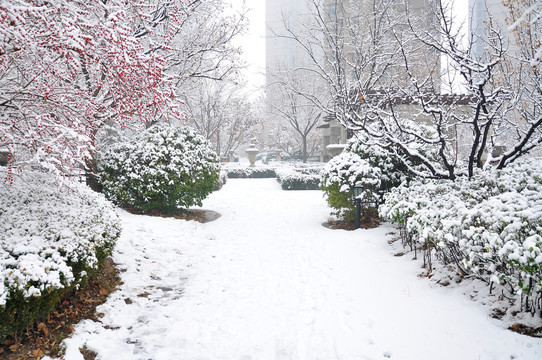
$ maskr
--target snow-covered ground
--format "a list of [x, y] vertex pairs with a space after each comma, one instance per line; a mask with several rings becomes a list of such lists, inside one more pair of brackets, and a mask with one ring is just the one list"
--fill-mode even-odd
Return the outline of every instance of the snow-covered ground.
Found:
[[394, 257], [388, 241], [393, 228], [386, 226], [371, 230], [344, 231], [327, 229], [320, 225], [327, 219], [329, 211], [320, 191], [282, 191], [275, 179], [230, 179], [221, 191], [213, 193], [204, 203], [203, 208], [217, 211], [223, 215], [217, 221], [205, 224], [121, 213], [124, 229], [113, 258], [126, 271], [122, 273], [123, 284], [99, 310], [105, 314], [100, 322], [84, 321], [76, 326], [76, 331], [67, 342], [66, 359], [82, 359], [78, 349], [84, 346], [98, 353], [98, 359], [269, 360], [274, 359], [341, 360], [370, 359], [431, 360], [542, 359], [542, 340], [519, 335], [506, 330], [502, 323], [490, 317], [486, 308], [467, 299], [459, 289], [445, 288], [417, 276], [421, 271], [419, 262], [412, 261], [410, 256]]

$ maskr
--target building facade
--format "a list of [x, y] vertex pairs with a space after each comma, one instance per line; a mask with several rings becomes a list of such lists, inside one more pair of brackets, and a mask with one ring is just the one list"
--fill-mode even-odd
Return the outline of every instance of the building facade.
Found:
[[[372, 93], [380, 90], [399, 86], [398, 80], [408, 82], [408, 77], [404, 75], [405, 67], [394, 65], [380, 73], [379, 80], [374, 82], [370, 72], [376, 70], [372, 63], [362, 58], [367, 54], [373, 52], [382, 58], [380, 66], [387, 67], [394, 60], [381, 55], [387, 53], [396, 53], [399, 45], [395, 37], [397, 29], [392, 27], [408, 26], [405, 19], [407, 15], [412, 23], [424, 31], [434, 31], [434, 19], [432, 13], [427, 9], [433, 0], [408, 0], [404, 2], [387, 0], [325, 0], [324, 5], [331, 25], [335, 27], [348, 44], [340, 49], [342, 62], [341, 66], [344, 70], [344, 82], [349, 90], [358, 88], [361, 92]], [[345, 144], [353, 133], [340, 124], [333, 116], [327, 116], [321, 126], [323, 150], [321, 158], [325, 162], [340, 152], [341, 144]], [[426, 47], [421, 51], [410, 53], [411, 60], [409, 71], [424, 75], [430, 72], [440, 68], [440, 56]], [[436, 93], [440, 91], [440, 84], [436, 82], [432, 85]], [[379, 44], [380, 49], [375, 49], [373, 44]], [[384, 24], [379, 28], [378, 23]], [[333, 67], [333, 62], [328, 65]]]
[[268, 141], [260, 146], [279, 152], [281, 147], [279, 143], [283, 142], [282, 137], [284, 134], [282, 122], [274, 110], [274, 107], [280, 98], [280, 87], [276, 85], [276, 73], [285, 69], [292, 69], [300, 66], [306, 60], [306, 55], [303, 49], [294, 41], [285, 37], [288, 35], [285, 23], [295, 33], [300, 32], [299, 20], [302, 15], [307, 13], [307, 4], [306, 0], [265, 0], [266, 8], [266, 107], [264, 130], [265, 134], [262, 138]]
[[[393, 32], [388, 26], [377, 30], [381, 33], [375, 35], [366, 25], [371, 23], [374, 16], [383, 21], [389, 14], [382, 15], [382, 11], [392, 11], [394, 16], [403, 17], [403, 25], [407, 8], [399, 2], [387, 0], [266, 0], [266, 66], [267, 100], [270, 105], [276, 97], [278, 89], [273, 86], [273, 73], [278, 67], [295, 68], [311, 62], [306, 53], [295, 41], [277, 36], [286, 34], [285, 23], [295, 32], [299, 33], [302, 29], [299, 23], [300, 18], [316, 9], [315, 5], [319, 6], [319, 14], [329, 28], [331, 38], [336, 35], [345, 40], [346, 44], [341, 44], [340, 59], [334, 59], [333, 51], [327, 53], [322, 49], [320, 65], [333, 71], [334, 61], [341, 62], [340, 66], [343, 70], [341, 81], [346, 88], [367, 88], [396, 86], [396, 80], [402, 76], [390, 76], [388, 81], [384, 75], [378, 84], [370, 82], [369, 75], [363, 73], [367, 67], [362, 62], [365, 55], [373, 50], [371, 47], [375, 41], [393, 46]], [[322, 139], [322, 149], [321, 160], [326, 161], [335, 154], [340, 147], [352, 134], [331, 115], [321, 116], [322, 122], [320, 128]], [[406, 0], [409, 15], [420, 28], [431, 30], [433, 21], [427, 7], [432, 0]], [[426, 66], [427, 62], [432, 62], [431, 69], [440, 69], [440, 57], [435, 53], [423, 53], [413, 57], [418, 63], [412, 69], [421, 72], [427, 72], [430, 67]], [[274, 118], [272, 111], [267, 111], [267, 121], [269, 128], [280, 121]], [[389, 41], [380, 39], [379, 36], [389, 37]], [[391, 71], [404, 71], [395, 66]], [[393, 51], [396, 49], [380, 50], [384, 53]], [[327, 46], [324, 42], [329, 41], [322, 38], [323, 47]], [[387, 59], [383, 58], [384, 67]], [[329, 101], [334, 102], [331, 95]], [[398, 20], [394, 24], [402, 22]]]
[[508, 33], [508, 27], [506, 23], [507, 14], [507, 10], [502, 0], [469, 0], [468, 4], [469, 8], [469, 29], [476, 37], [473, 45], [475, 55], [482, 59], [484, 52], [484, 42], [487, 41], [487, 27], [489, 23], [495, 28], [504, 34]]

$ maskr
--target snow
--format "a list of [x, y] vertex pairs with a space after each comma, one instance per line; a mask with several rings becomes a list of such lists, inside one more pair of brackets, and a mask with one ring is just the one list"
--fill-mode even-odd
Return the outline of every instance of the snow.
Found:
[[83, 360], [78, 349], [84, 346], [98, 353], [97, 359], [184, 359], [191, 360], [218, 359], [255, 360], [278, 359], [394, 359], [409, 360], [508, 359], [537, 360], [542, 358], [542, 339], [531, 338], [508, 331], [503, 323], [490, 317], [486, 308], [468, 299], [458, 287], [442, 287], [417, 276], [421, 271], [419, 262], [411, 260], [411, 256], [394, 257], [389, 243], [394, 228], [386, 224], [376, 229], [351, 231], [331, 230], [321, 226], [330, 214], [320, 191], [282, 191], [275, 179], [229, 179], [224, 187], [204, 201], [203, 208], [217, 211], [223, 215], [216, 221], [206, 224], [120, 213], [124, 229], [114, 253], [114, 259], [124, 271], [122, 275], [123, 284], [99, 310], [104, 316], [97, 322], [86, 320], [77, 325], [75, 333], [66, 341], [66, 360]]
[[542, 295], [542, 283], [540, 270], [536, 265], [537, 256], [541, 253], [540, 235], [542, 227], [542, 158], [532, 158], [519, 161], [502, 170], [488, 169], [475, 175], [471, 179], [461, 178], [455, 181], [419, 179], [393, 189], [385, 196], [386, 201], [379, 209], [382, 217], [402, 226], [404, 231], [403, 240], [413, 246], [423, 245], [426, 241], [439, 245], [430, 253], [450, 267], [454, 267], [458, 273], [484, 280], [489, 284], [495, 273], [499, 279], [497, 293], [503, 291], [516, 300], [516, 306], [521, 307], [522, 302], [536, 304], [530, 311], [534, 313], [541, 310], [539, 300]]
[[[86, 274], [83, 270], [97, 268], [99, 252], [112, 248], [121, 231], [120, 222], [112, 205], [101, 195], [80, 184], [63, 181], [62, 186], [54, 175], [37, 171], [28, 170], [22, 173], [13, 173], [13, 184], [0, 184], [0, 276], [2, 284], [0, 288], [0, 310], [18, 291], [26, 298], [43, 295], [41, 293], [76, 285], [83, 280]], [[0, 167], [0, 179], [7, 179], [9, 171], [5, 167]]]

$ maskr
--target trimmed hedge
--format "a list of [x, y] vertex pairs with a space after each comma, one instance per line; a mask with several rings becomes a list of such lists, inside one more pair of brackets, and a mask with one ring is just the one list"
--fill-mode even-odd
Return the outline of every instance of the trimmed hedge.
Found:
[[[120, 221], [111, 204], [102, 196], [79, 184], [59, 185], [55, 177], [47, 173], [29, 171], [24, 173], [15, 175], [13, 185], [0, 184], [0, 273], [3, 280], [0, 284], [0, 342], [7, 336], [20, 332], [37, 320], [46, 318], [65, 294], [85, 283], [89, 275], [98, 272], [104, 260], [110, 253], [121, 231]], [[0, 177], [6, 178], [8, 171], [0, 167]]]
[[323, 168], [321, 167], [302, 168], [298, 167], [284, 167], [276, 169], [277, 179], [283, 190], [320, 190], [320, 181], [321, 173]]
[[236, 168], [225, 168], [225, 171], [227, 171], [227, 177], [232, 179], [241, 178], [245, 179], [248, 178], [273, 178], [278, 177], [276, 173], [275, 168], [271, 167], [240, 167]]

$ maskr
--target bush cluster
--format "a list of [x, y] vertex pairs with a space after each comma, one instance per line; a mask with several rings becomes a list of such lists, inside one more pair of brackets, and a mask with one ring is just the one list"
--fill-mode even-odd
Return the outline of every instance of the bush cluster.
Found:
[[227, 172], [227, 177], [233, 179], [240, 178], [244, 179], [249, 178], [274, 178], [277, 176], [275, 168], [271, 166], [259, 166], [257, 167], [242, 167], [224, 168]]
[[[0, 342], [7, 336], [21, 331], [36, 320], [45, 318], [55, 307], [63, 295], [84, 283], [89, 275], [99, 270], [102, 263], [110, 253], [121, 231], [120, 221], [111, 204], [102, 196], [79, 184], [59, 185], [57, 179], [50, 174], [30, 171], [14, 176], [13, 185], [0, 184], [0, 272], [2, 280], [0, 284]], [[0, 178], [7, 178], [6, 170], [0, 167]]]
[[277, 180], [280, 184], [283, 190], [320, 190], [320, 183], [321, 173], [323, 168], [321, 166], [313, 167], [302, 167], [298, 166], [294, 167], [288, 167], [287, 166], [276, 169]]
[[137, 135], [129, 141], [115, 144], [108, 148], [99, 158], [100, 180], [106, 197], [121, 207], [131, 208], [144, 213], [156, 210], [165, 214], [170, 214], [194, 205], [201, 205], [202, 200], [219, 186], [220, 167], [218, 158], [207, 141], [192, 129], [187, 127], [174, 127], [163, 124], [158, 124]]
[[425, 265], [431, 270], [433, 256], [445, 264], [453, 266], [459, 273], [474, 276], [493, 286], [500, 285], [515, 294], [521, 294], [522, 305], [527, 310], [541, 309], [542, 295], [542, 158], [526, 160], [501, 171], [493, 170], [481, 173], [470, 179], [462, 178], [455, 181], [443, 180], [419, 180], [400, 186], [387, 194], [385, 204], [380, 207], [381, 216], [400, 226], [402, 240], [413, 249], [423, 248]]
[[330, 160], [324, 168], [321, 179], [321, 187], [325, 194], [328, 204], [335, 210], [333, 214], [342, 220], [353, 221], [355, 217], [355, 206], [353, 192], [353, 186], [360, 186], [364, 189], [361, 197], [363, 221], [372, 222], [378, 217], [377, 208], [383, 201], [383, 195], [391, 189], [411, 177], [408, 171], [391, 151], [375, 146], [369, 146], [356, 139], [349, 141], [342, 153]]

